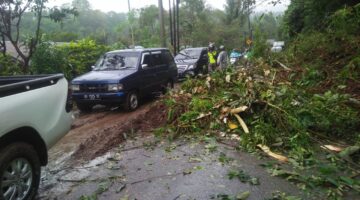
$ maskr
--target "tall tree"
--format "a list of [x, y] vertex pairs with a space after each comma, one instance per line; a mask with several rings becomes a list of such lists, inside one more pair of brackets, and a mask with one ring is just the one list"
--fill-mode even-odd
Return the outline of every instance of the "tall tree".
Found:
[[266, 36], [269, 38], [280, 39], [279, 36], [279, 32], [280, 26], [282, 22], [282, 17], [281, 15], [277, 16], [271, 12], [269, 13], [263, 13], [260, 15], [255, 15], [253, 18], [253, 23], [254, 27], [258, 27], [259, 29], [262, 33], [266, 33]]
[[226, 18], [226, 23], [229, 24], [230, 24], [235, 20], [240, 18], [241, 22], [243, 22], [250, 13], [251, 11], [251, 6], [253, 6], [254, 5], [256, 1], [254, 0], [226, 0], [225, 8]]
[[[2, 37], [8, 39], [14, 47], [19, 56], [23, 62], [23, 71], [25, 74], [28, 70], [30, 59], [35, 50], [40, 37], [40, 29], [42, 18], [44, 5], [48, 0], [19, 0], [15, 1], [11, 0], [4, 0], [0, 2], [0, 33]], [[20, 33], [21, 35], [20, 26], [23, 16], [27, 11], [32, 11], [35, 15], [36, 19], [36, 23], [35, 32], [30, 36], [25, 44], [26, 46], [26, 51], [20, 47], [24, 45], [20, 40]]]
[[70, 15], [77, 16], [79, 15], [79, 13], [76, 8], [69, 8], [65, 7], [57, 8], [59, 7], [55, 7], [50, 9], [49, 18], [55, 22], [60, 24], [61, 29], [63, 28], [65, 19]]
[[138, 23], [136, 27], [135, 28], [135, 32], [137, 40], [143, 45], [148, 47], [152, 47], [160, 45], [160, 32], [158, 26], [159, 28], [159, 9], [156, 5], [153, 5], [140, 9], [138, 15], [139, 13]]
[[[46, 17], [48, 17], [52, 20], [56, 22], [62, 22], [67, 14], [71, 14], [76, 15], [76, 11], [73, 9], [64, 9], [66, 8], [58, 9], [50, 9], [50, 12], [45, 12], [45, 4], [49, 0], [2, 0], [0, 3], [0, 29], [1, 43], [5, 48], [4, 54], [5, 54], [6, 48], [5, 39], [9, 41], [15, 49], [16, 53], [22, 62], [22, 72], [27, 73], [29, 69], [29, 65], [31, 57], [32, 57], [41, 38], [41, 28], [44, 15], [50, 15]], [[31, 27], [29, 31], [25, 32], [22, 25], [24, 20], [28, 20], [31, 19]], [[25, 39], [22, 35], [27, 35]]]
[[91, 5], [88, 0], [73, 0], [72, 3], [72, 7], [76, 8], [79, 12], [82, 12], [91, 10]]
[[[210, 41], [204, 42], [204, 40], [207, 40], [207, 37], [203, 37], [206, 35], [205, 32], [209, 33], [212, 30], [205, 30], [211, 28], [212, 21], [208, 20], [208, 16], [206, 12], [211, 12], [205, 8], [205, 0], [181, 0], [180, 17], [180, 36], [181, 42], [183, 46], [189, 45], [194, 46], [201, 45], [203, 43], [207, 43]], [[201, 36], [196, 33], [203, 32]]]

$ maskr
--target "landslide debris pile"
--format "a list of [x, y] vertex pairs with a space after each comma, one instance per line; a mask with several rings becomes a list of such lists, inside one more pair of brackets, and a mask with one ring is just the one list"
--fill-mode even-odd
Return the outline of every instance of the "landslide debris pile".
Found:
[[[273, 166], [270, 173], [296, 181], [301, 188], [326, 187], [331, 186], [327, 194], [328, 198], [342, 196], [344, 191], [351, 189], [360, 194], [360, 181], [355, 178], [359, 176], [358, 163], [360, 139], [360, 117], [359, 100], [348, 94], [339, 92], [331, 88], [323, 92], [313, 92], [312, 88], [302, 86], [301, 69], [295, 69], [289, 68], [278, 62], [272, 66], [258, 59], [248, 67], [230, 68], [225, 71], [215, 73], [195, 79], [189, 79], [183, 83], [180, 90], [170, 93], [163, 101], [167, 107], [168, 113], [167, 120], [169, 125], [155, 132], [174, 138], [181, 136], [204, 136], [229, 137], [239, 141], [239, 147], [249, 151], [260, 149], [268, 155], [282, 162], [288, 162], [298, 169], [313, 169], [316, 173], [311, 172], [305, 177], [298, 172], [285, 171]], [[323, 162], [319, 160], [319, 154], [322, 150], [321, 155], [326, 155]], [[343, 173], [341, 177], [338, 173]]]
[[360, 124], [358, 104], [358, 100], [347, 94], [343, 94], [330, 90], [320, 93], [312, 93], [306, 88], [299, 86], [295, 80], [300, 72], [283, 66], [275, 67], [258, 60], [251, 66], [247, 68], [230, 69], [197, 79], [190, 79], [182, 84], [181, 90], [171, 94], [164, 101], [168, 108], [168, 121], [172, 123], [166, 129], [171, 135], [176, 136], [185, 134], [232, 133], [240, 136], [240, 142], [244, 148], [250, 149], [260, 144], [278, 147], [289, 150], [301, 148], [306, 151], [312, 147], [312, 137], [333, 137], [347, 140], [353, 145], [359, 142]]

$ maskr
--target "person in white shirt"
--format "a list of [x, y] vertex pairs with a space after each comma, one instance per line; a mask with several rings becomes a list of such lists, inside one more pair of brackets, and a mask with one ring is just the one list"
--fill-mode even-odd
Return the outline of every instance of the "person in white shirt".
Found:
[[225, 48], [222, 44], [219, 48], [220, 52], [217, 59], [217, 65], [218, 65], [220, 70], [224, 70], [227, 67], [228, 63], [228, 55], [226, 51], [225, 52]]

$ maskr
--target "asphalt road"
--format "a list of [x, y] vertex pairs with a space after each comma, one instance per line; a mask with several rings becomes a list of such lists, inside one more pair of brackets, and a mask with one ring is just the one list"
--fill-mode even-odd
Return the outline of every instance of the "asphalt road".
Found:
[[[37, 199], [108, 199], [168, 200], [215, 199], [221, 195], [233, 197], [244, 192], [250, 192], [249, 200], [259, 200], [272, 197], [273, 192], [280, 191], [288, 194], [301, 195], [296, 186], [280, 178], [273, 177], [260, 165], [270, 161], [266, 159], [260, 160], [255, 156], [239, 151], [228, 145], [214, 141], [208, 143], [196, 140], [178, 140], [172, 143], [168, 141], [159, 141], [146, 131], [150, 127], [142, 125], [150, 122], [148, 115], [154, 113], [153, 103], [146, 103], [135, 112], [127, 113], [121, 110], [110, 110], [102, 108], [96, 110], [92, 113], [79, 116], [74, 123], [72, 131], [50, 150], [50, 163], [43, 171], [42, 180]], [[241, 182], [237, 177], [231, 180], [227, 174], [242, 171], [244, 175], [256, 180], [260, 183], [254, 185], [249, 182]], [[128, 127], [143, 127], [135, 130], [137, 133], [130, 134]], [[161, 109], [156, 108], [156, 116], [162, 113]]]

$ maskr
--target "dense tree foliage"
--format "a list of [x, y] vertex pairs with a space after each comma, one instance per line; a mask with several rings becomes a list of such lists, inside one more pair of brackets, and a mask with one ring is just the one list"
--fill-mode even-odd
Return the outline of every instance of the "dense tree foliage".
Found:
[[[19, 57], [23, 63], [23, 71], [27, 72], [30, 60], [32, 55], [36, 49], [37, 44], [40, 38], [40, 29], [44, 7], [44, 5], [48, 0], [39, 0], [35, 1], [29, 0], [20, 0], [16, 1], [0, 1], [0, 34], [2, 38], [4, 48], [4, 39], [9, 40], [14, 47]], [[20, 36], [22, 33], [22, 29], [20, 25], [24, 16], [27, 12], [31, 12], [33, 14], [34, 26], [34, 30], [31, 31], [31, 34], [27, 35], [26, 40], [22, 41], [20, 40]], [[26, 50], [21, 48], [22, 44], [26, 46]]]
[[[65, 8], [57, 9], [59, 8], [46, 9], [46, 4], [49, 0], [19, 0], [15, 1], [8, 0], [4, 1], [0, 1], [0, 34], [1, 38], [0, 47], [2, 48], [4, 57], [6, 57], [6, 53], [7, 47], [5, 41], [9, 41], [14, 48], [22, 65], [22, 70], [24, 73], [28, 72], [29, 64], [32, 57], [37, 47], [38, 43], [41, 39], [41, 35], [43, 18], [47, 17], [55, 23], [59, 23], [62, 25], [65, 18], [70, 14], [75, 16], [78, 14], [76, 10], [72, 8]], [[22, 26], [27, 19], [29, 20], [30, 28]]]
[[292, 0], [285, 14], [284, 25], [285, 32], [288, 36], [292, 37], [303, 31], [322, 30], [326, 28], [331, 16], [338, 10], [345, 7], [349, 6], [353, 6], [359, 2], [358, 0], [341, 0], [343, 1], [335, 0]]
[[[87, 0], [75, 0], [70, 4], [64, 5], [60, 8], [53, 9], [57, 14], [57, 20], [61, 23], [56, 23], [48, 17], [43, 18], [41, 29], [51, 41], [60, 42], [69, 42], [84, 38], [90, 38], [101, 44], [110, 45], [121, 48], [132, 45], [131, 36], [130, 25], [132, 25], [134, 32], [135, 45], [139, 45], [147, 47], [154, 47], [160, 45], [158, 7], [154, 5], [131, 11], [129, 14], [112, 12], [105, 13], [98, 10], [93, 9]], [[245, 37], [249, 37], [250, 33], [249, 31], [248, 16], [255, 4], [255, 0], [227, 0], [225, 10], [214, 9], [208, 6], [204, 0], [182, 0], [180, 6], [180, 40], [181, 46], [206, 46], [210, 42], [216, 42], [218, 45], [223, 44], [229, 48], [241, 48], [244, 44]], [[21, 25], [23, 28], [22, 35], [28, 35], [34, 27], [33, 19], [30, 13], [26, 13]], [[169, 13], [165, 11], [165, 17], [167, 37], [167, 41], [170, 41], [169, 30]], [[266, 23], [271, 20], [275, 21], [276, 16], [266, 15], [262, 23]], [[269, 36], [276, 37], [273, 29], [277, 27], [272, 24], [265, 27], [271, 29]], [[63, 15], [68, 11], [73, 11], [72, 8], [76, 9], [77, 18], [72, 15]], [[50, 10], [45, 10], [43, 16], [50, 16]], [[61, 8], [63, 12], [59, 12]]]
[[91, 70], [91, 67], [103, 53], [109, 50], [109, 48], [103, 45], [96, 44], [94, 40], [84, 39], [76, 42], [72, 42], [64, 44], [55, 44], [51, 42], [42, 41], [39, 45], [33, 57], [32, 62], [32, 66], [31, 70], [35, 73], [40, 74], [64, 73], [67, 78], [71, 79], [78, 75], [85, 73]]
[[[131, 11], [130, 13], [121, 13], [111, 12], [105, 13], [99, 10], [94, 10], [87, 0], [75, 0], [70, 4], [65, 4], [60, 7], [50, 8], [43, 7], [41, 22], [31, 9], [23, 11], [19, 27], [18, 41], [23, 42], [31, 41], [35, 32], [37, 36], [37, 41], [42, 41], [35, 56], [32, 71], [38, 73], [51, 73], [50, 66], [54, 66], [54, 70], [65, 69], [66, 67], [53, 65], [60, 65], [60, 57], [67, 54], [59, 53], [57, 48], [52, 48], [53, 44], [73, 42], [84, 39], [90, 40], [100, 45], [107, 45], [111, 49], [116, 49], [129, 47], [133, 44], [148, 47], [160, 47], [159, 14], [158, 7], [154, 5]], [[262, 32], [267, 32], [266, 37], [278, 38], [277, 30], [281, 21], [281, 17], [276, 14], [252, 15], [251, 20], [251, 25], [249, 26], [249, 15], [255, 4], [255, 0], [227, 0], [225, 10], [219, 10], [208, 6], [204, 0], [182, 0], [180, 4], [180, 44], [181, 48], [192, 46], [207, 46], [209, 42], [215, 42], [217, 46], [224, 45], [229, 50], [235, 48], [241, 49], [248, 46], [245, 42], [250, 36], [254, 27], [260, 27]], [[165, 17], [168, 47], [172, 49], [170, 45], [170, 34], [169, 13], [165, 11]], [[131, 28], [133, 29], [134, 35], [134, 42], [132, 41]], [[29, 57], [28, 62], [35, 51], [33, 51]], [[33, 48], [37, 47], [36, 41]], [[84, 72], [83, 67], [79, 72]], [[39, 58], [44, 55], [47, 58]], [[0, 45], [3, 43], [1, 39]]]

